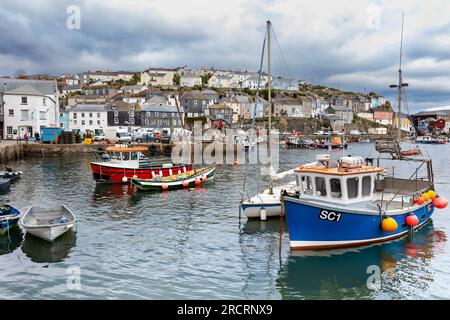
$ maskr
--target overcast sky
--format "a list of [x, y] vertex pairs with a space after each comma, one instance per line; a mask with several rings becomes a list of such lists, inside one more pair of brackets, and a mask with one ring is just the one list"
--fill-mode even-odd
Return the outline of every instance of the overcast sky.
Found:
[[[273, 41], [273, 69], [278, 75], [311, 81], [335, 87], [363, 92], [375, 91], [386, 96], [393, 101], [396, 93], [387, 87], [397, 81], [402, 11], [405, 13], [404, 52], [404, 80], [410, 84], [407, 93], [410, 111], [450, 104], [450, 0], [388, 0], [257, 0], [130, 0], [86, 1], [2, 0], [0, 8], [0, 75], [13, 75], [19, 68], [29, 73], [47, 73], [54, 74], [92, 70], [141, 70], [151, 66], [173, 67], [183, 65], [190, 67], [208, 66], [258, 70], [266, 19], [272, 20], [277, 42]], [[80, 7], [80, 29], [69, 29], [66, 21], [73, 22], [66, 10], [71, 4]]]

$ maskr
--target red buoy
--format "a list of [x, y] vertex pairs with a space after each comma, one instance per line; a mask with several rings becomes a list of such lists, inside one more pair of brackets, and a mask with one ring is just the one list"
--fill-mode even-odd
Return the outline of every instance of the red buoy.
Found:
[[163, 190], [167, 190], [168, 188], [168, 184], [162, 184], [162, 188]]
[[201, 180], [204, 182], [208, 179], [207, 178], [206, 176], [202, 176]]
[[425, 201], [426, 200], [422, 197], [418, 197], [415, 201], [415, 203], [420, 205], [424, 203]]
[[410, 215], [408, 215], [405, 220], [407, 225], [411, 227], [414, 227], [418, 225], [419, 221], [418, 217], [416, 215], [412, 214]]
[[183, 187], [188, 187], [189, 184], [188, 181], [183, 181], [183, 185], [182, 183]]
[[447, 207], [448, 203], [447, 199], [444, 197], [438, 197], [433, 200], [433, 204], [436, 208], [441, 209], [443, 209]]
[[195, 182], [196, 185], [198, 185], [202, 182], [198, 179], [196, 179]]

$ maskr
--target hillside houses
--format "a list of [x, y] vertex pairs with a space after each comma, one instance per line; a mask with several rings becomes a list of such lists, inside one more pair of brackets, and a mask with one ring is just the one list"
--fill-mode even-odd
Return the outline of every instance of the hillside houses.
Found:
[[123, 71], [112, 72], [108, 71], [96, 71], [94, 72], [88, 71], [79, 74], [79, 80], [81, 84], [87, 84], [99, 81], [104, 82], [108, 82], [121, 80], [126, 81], [130, 81], [136, 73], [135, 72]]
[[180, 77], [180, 87], [189, 87], [202, 86], [202, 80], [201, 76], [193, 74], [186, 74]]

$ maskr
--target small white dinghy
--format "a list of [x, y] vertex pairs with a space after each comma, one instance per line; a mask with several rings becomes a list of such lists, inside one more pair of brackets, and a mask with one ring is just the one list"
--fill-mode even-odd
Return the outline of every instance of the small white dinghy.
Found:
[[75, 215], [64, 205], [49, 208], [33, 207], [29, 208], [19, 221], [20, 226], [24, 228], [26, 232], [48, 241], [52, 241], [74, 227], [76, 220]]

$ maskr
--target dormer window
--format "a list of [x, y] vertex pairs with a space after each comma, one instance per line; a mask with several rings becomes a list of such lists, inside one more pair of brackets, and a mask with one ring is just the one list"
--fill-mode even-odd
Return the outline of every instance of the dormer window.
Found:
[[21, 104], [27, 104], [27, 97], [21, 97]]

